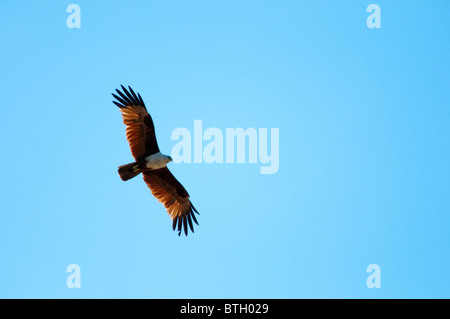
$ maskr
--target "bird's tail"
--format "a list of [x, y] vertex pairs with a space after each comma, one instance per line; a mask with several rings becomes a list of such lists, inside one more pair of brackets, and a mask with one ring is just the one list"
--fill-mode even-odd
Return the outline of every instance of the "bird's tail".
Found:
[[141, 171], [138, 164], [135, 161], [134, 163], [126, 164], [118, 167], [118, 173], [120, 177], [123, 181], [126, 181], [138, 175]]

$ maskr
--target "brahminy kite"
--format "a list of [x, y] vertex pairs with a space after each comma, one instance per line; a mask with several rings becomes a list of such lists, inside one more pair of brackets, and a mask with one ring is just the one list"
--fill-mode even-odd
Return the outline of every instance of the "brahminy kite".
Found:
[[175, 178], [166, 166], [173, 159], [169, 156], [163, 155], [160, 151], [157, 143], [153, 121], [147, 110], [143, 100], [139, 93], [137, 95], [128, 85], [129, 91], [121, 84], [123, 92], [116, 89], [119, 96], [112, 94], [117, 101], [112, 102], [119, 107], [122, 114], [123, 121], [126, 126], [126, 137], [130, 147], [135, 162], [121, 166], [117, 169], [121, 180], [126, 181], [142, 173], [144, 180], [150, 189], [153, 195], [164, 205], [173, 221], [173, 230], [177, 229], [179, 236], [183, 228], [186, 237], [188, 233], [188, 226], [194, 233], [192, 220], [198, 225], [194, 212], [199, 214], [189, 199], [189, 194], [179, 181]]

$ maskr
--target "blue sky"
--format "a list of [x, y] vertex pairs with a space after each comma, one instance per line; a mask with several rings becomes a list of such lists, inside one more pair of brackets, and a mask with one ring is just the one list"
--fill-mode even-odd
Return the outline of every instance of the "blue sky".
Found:
[[[323, 1], [76, 1], [81, 9], [81, 29], [69, 29], [66, 24], [68, 1], [3, 1], [0, 5], [0, 134], [2, 178], [0, 185], [0, 298], [450, 298], [449, 260], [450, 120], [449, 59], [449, 1]], [[162, 152], [168, 154], [177, 142], [170, 139], [173, 130], [183, 127], [193, 131], [194, 120], [202, 120], [203, 128], [279, 128], [280, 167], [275, 175], [260, 175], [260, 163], [228, 164], [168, 164], [171, 170], [189, 192], [200, 214], [194, 234], [178, 237], [163, 206], [151, 194], [141, 177], [123, 183], [116, 174], [118, 166], [132, 161], [119, 110], [112, 102], [111, 93], [123, 83], [141, 94], [155, 122], [157, 138]], [[373, 2], [381, 7], [381, 29], [368, 29], [366, 7]], [[66, 266], [77, 263], [81, 270], [81, 288], [68, 289]], [[381, 268], [381, 288], [368, 288], [366, 267], [375, 263]]]

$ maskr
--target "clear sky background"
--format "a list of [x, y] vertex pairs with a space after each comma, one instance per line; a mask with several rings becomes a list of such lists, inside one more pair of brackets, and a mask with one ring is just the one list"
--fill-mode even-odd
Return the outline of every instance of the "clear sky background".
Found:
[[[81, 29], [69, 29], [66, 24], [68, 1], [1, 1], [0, 6], [0, 143], [1, 147], [0, 218], [0, 298], [450, 298], [450, 203], [450, 172], [449, 1], [81, 1], [74, 2], [81, 7]], [[176, 142], [170, 139], [173, 130], [182, 126], [193, 131], [194, 120], [202, 120], [203, 128], [280, 128], [280, 168], [275, 175], [260, 175], [260, 164], [168, 164], [171, 170], [189, 192], [200, 214], [194, 234], [178, 237], [164, 208], [151, 194], [141, 177], [123, 183], [116, 174], [118, 166], [132, 161], [120, 113], [110, 94], [123, 83], [141, 94], [155, 122], [160, 151], [169, 155]], [[373, 2], [381, 7], [381, 29], [368, 29], [366, 7]], [[81, 269], [81, 288], [69, 289], [66, 284], [68, 264], [78, 264]], [[368, 288], [366, 267], [372, 263], [381, 267], [381, 288]]]

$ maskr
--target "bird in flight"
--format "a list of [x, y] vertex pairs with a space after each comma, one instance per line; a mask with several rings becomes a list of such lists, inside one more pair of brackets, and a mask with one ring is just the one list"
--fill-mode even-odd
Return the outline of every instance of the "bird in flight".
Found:
[[177, 229], [178, 235], [180, 235], [183, 229], [186, 237], [188, 233], [188, 226], [193, 233], [193, 221], [198, 225], [194, 212], [199, 214], [189, 199], [189, 194], [179, 181], [175, 178], [166, 166], [172, 159], [170, 156], [164, 155], [160, 152], [156, 138], [153, 120], [147, 110], [143, 100], [139, 93], [137, 95], [129, 85], [128, 90], [121, 84], [122, 92], [116, 89], [117, 94], [112, 94], [117, 101], [112, 102], [119, 107], [122, 115], [123, 121], [126, 126], [126, 137], [130, 147], [135, 162], [121, 166], [117, 169], [121, 180], [126, 181], [142, 173], [144, 180], [150, 189], [153, 195], [164, 205], [173, 221], [173, 230]]

